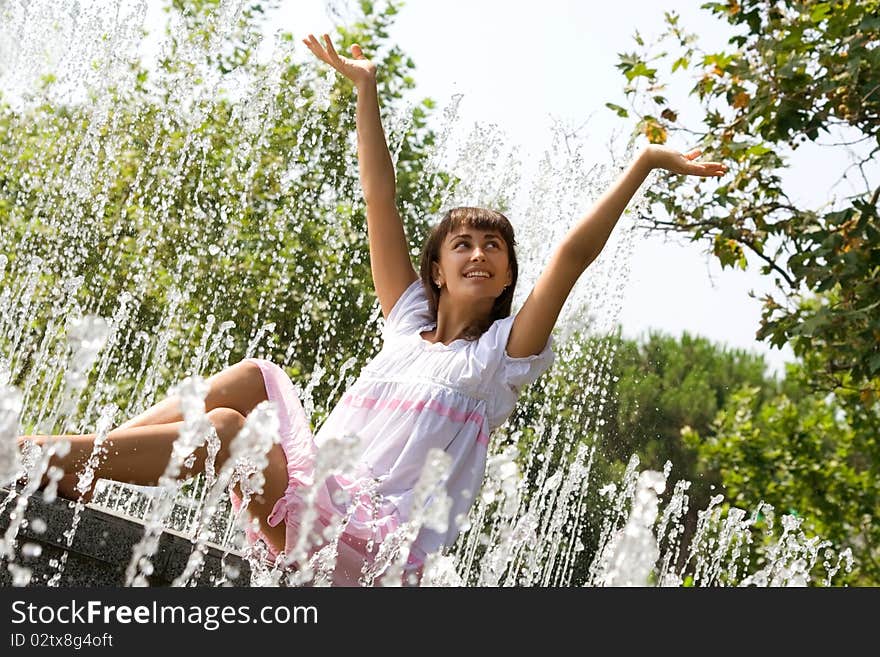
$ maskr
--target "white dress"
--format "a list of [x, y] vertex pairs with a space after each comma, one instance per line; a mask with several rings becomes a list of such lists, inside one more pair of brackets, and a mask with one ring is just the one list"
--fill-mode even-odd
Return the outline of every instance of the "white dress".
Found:
[[[363, 368], [359, 377], [340, 400], [313, 437], [291, 381], [280, 367], [264, 359], [251, 359], [261, 366], [269, 398], [278, 404], [282, 443], [288, 462], [290, 485], [268, 519], [272, 527], [285, 519], [289, 546], [295, 539], [302, 507], [301, 488], [312, 483], [315, 451], [332, 436], [357, 435], [359, 443], [359, 464], [356, 471], [329, 477], [318, 490], [317, 503], [323, 524], [328, 525], [333, 515], [350, 516], [343, 538], [363, 559], [366, 540], [380, 541], [412, 516], [415, 487], [430, 449], [439, 448], [451, 456], [451, 467], [444, 481], [452, 505], [445, 533], [422, 527], [411, 549], [408, 568], [419, 568], [428, 554], [454, 544], [461, 525], [482, 485], [490, 436], [512, 414], [520, 391], [539, 377], [554, 361], [552, 335], [539, 355], [513, 359], [505, 351], [514, 316], [496, 320], [478, 340], [458, 339], [447, 345], [425, 341], [420, 334], [435, 327], [420, 279], [407, 288], [390, 312], [383, 329], [384, 348]], [[340, 559], [346, 548], [340, 542]], [[361, 492], [372, 486], [372, 495]], [[339, 496], [338, 488], [349, 494]]]

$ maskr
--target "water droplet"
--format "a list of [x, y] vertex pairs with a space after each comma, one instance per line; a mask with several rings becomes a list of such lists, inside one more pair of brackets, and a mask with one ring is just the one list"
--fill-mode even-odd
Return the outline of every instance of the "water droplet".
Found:
[[17, 587], [24, 587], [29, 585], [31, 579], [32, 571], [28, 568], [12, 563], [10, 563], [7, 568], [12, 576], [12, 586]]
[[42, 553], [42, 545], [35, 543], [25, 543], [22, 547], [21, 551], [23, 556], [27, 558], [35, 558], [39, 557]]

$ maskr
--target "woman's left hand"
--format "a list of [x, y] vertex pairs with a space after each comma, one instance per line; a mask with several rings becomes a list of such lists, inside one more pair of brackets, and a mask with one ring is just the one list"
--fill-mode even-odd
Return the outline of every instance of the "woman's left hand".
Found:
[[644, 155], [651, 168], [660, 168], [678, 174], [706, 177], [718, 177], [727, 172], [727, 165], [715, 162], [699, 162], [693, 161], [701, 155], [702, 151], [698, 149], [693, 150], [687, 153], [682, 153], [668, 147], [652, 144], [645, 148]]

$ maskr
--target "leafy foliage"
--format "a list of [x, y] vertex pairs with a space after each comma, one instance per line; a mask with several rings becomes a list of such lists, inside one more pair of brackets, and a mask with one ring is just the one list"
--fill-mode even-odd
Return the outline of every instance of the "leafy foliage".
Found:
[[[880, 33], [877, 2], [801, 3], [752, 0], [744, 2], [710, 3], [703, 6], [745, 32], [731, 39], [732, 51], [704, 52], [698, 49], [696, 36], [685, 31], [675, 14], [666, 13], [667, 30], [645, 52], [671, 44], [676, 50], [649, 58], [647, 52], [622, 54], [618, 65], [627, 79], [626, 93], [632, 102], [641, 101], [648, 107], [640, 113], [636, 129], [654, 143], [664, 143], [670, 131], [687, 129], [678, 123], [679, 112], [661, 94], [666, 84], [659, 64], [648, 68], [647, 61], [671, 61], [670, 76], [695, 70], [697, 79], [692, 91], [703, 108], [704, 131], [694, 130], [707, 156], [730, 164], [731, 175], [709, 196], [688, 190], [684, 177], [671, 177], [650, 191], [651, 200], [663, 207], [670, 220], [655, 218], [654, 227], [688, 233], [695, 240], [708, 239], [723, 266], [745, 265], [744, 253], [748, 250], [764, 261], [762, 272], [779, 278], [781, 298], [766, 297], [759, 336], [778, 346], [789, 342], [799, 355], [818, 348], [825, 354], [825, 368], [830, 377], [847, 370], [865, 390], [874, 390], [870, 380], [880, 374], [880, 287], [876, 284], [880, 257], [880, 231], [877, 220], [879, 186], [853, 198], [849, 207], [828, 212], [795, 206], [784, 190], [779, 171], [786, 166], [785, 147], [793, 149], [836, 126], [847, 127], [861, 143], [875, 144], [862, 165], [880, 150], [880, 87], [880, 60], [875, 45]], [[824, 296], [823, 306], [808, 303], [801, 295], [804, 288]]]
[[852, 408], [835, 398], [807, 391], [804, 367], [792, 367], [789, 372], [790, 386], [793, 380], [805, 387], [802, 395], [781, 394], [761, 401], [758, 388], [746, 387], [735, 393], [714, 421], [708, 435], [689, 428], [683, 435], [684, 443], [699, 455], [700, 470], [721, 470], [729, 504], [749, 505], [758, 500], [771, 504], [780, 512], [802, 516], [807, 530], [828, 539], [839, 549], [850, 548], [855, 558], [855, 570], [844, 580], [857, 585], [874, 585], [880, 576], [876, 547], [880, 530], [874, 520], [879, 501], [876, 482], [879, 475], [876, 460], [878, 426], [869, 431], [850, 415]]
[[[540, 447], [547, 449], [548, 459], [531, 460], [532, 469], [526, 472], [530, 491], [540, 491], [548, 473], [574, 461], [579, 447], [594, 448], [589, 483], [584, 504], [586, 516], [580, 537], [585, 548], [577, 558], [574, 581], [584, 580], [595, 555], [608, 502], [598, 493], [604, 485], [620, 482], [632, 454], [639, 456], [639, 468], [663, 471], [668, 460], [672, 465], [666, 494], [671, 496], [675, 481], [690, 481], [688, 510], [681, 539], [687, 545], [695, 533], [699, 512], [707, 508], [711, 497], [724, 490], [723, 470], [700, 449], [700, 439], [717, 435], [716, 416], [730, 406], [742, 390], [751, 390], [756, 402], [768, 401], [787, 389], [787, 384], [766, 376], [763, 357], [743, 351], [716, 345], [704, 338], [684, 334], [679, 338], [652, 332], [640, 342], [615, 336], [581, 337], [574, 341], [583, 347], [565, 355], [565, 366], [549, 371], [545, 389], [524, 391], [514, 419], [528, 418], [517, 443], [524, 457]], [[559, 441], [530, 427], [541, 427], [541, 418], [531, 413], [540, 406], [559, 426]], [[747, 512], [755, 506], [746, 497], [737, 500]]]

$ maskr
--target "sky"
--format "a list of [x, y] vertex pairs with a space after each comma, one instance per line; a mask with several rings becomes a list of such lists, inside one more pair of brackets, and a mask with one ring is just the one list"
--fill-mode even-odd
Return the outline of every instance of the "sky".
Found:
[[[607, 143], [616, 134], [626, 137], [632, 126], [605, 107], [606, 101], [626, 105], [623, 89], [625, 79], [615, 67], [619, 53], [637, 49], [632, 37], [636, 29], [648, 41], [664, 29], [663, 12], [672, 10], [680, 15], [680, 25], [699, 36], [703, 50], [724, 50], [733, 28], [700, 7], [701, 2], [626, 0], [604, 3], [569, 0], [543, 0], [539, 5], [497, 0], [411, 0], [405, 4], [390, 29], [390, 39], [415, 61], [416, 88], [409, 99], [433, 98], [442, 110], [456, 94], [462, 94], [457, 127], [466, 132], [473, 123], [496, 124], [512, 143], [518, 144], [524, 161], [537, 161], [550, 142], [552, 122], [581, 127], [579, 134], [590, 145], [596, 162], [607, 159]], [[758, 261], [751, 257], [749, 271], [722, 269], [704, 245], [654, 233], [637, 240], [620, 319], [625, 337], [640, 337], [652, 329], [679, 336], [684, 330], [726, 345], [763, 354], [771, 372], [783, 373], [784, 363], [794, 359], [789, 347], [780, 351], [754, 339], [760, 323], [761, 297], [774, 290], [773, 280], [760, 274]], [[861, 190], [847, 179], [834, 185], [850, 160], [844, 150], [807, 144], [791, 155], [791, 167], [782, 177], [793, 200], [815, 208]], [[353, 15], [354, 0], [292, 0], [284, 3], [268, 25], [269, 31], [289, 31], [301, 38], [310, 32], [334, 34], [334, 25]], [[697, 124], [699, 106], [686, 96], [693, 81], [684, 81], [665, 92], [687, 126]], [[673, 134], [668, 144], [684, 151], [695, 146]], [[315, 59], [296, 38], [301, 59]]]

